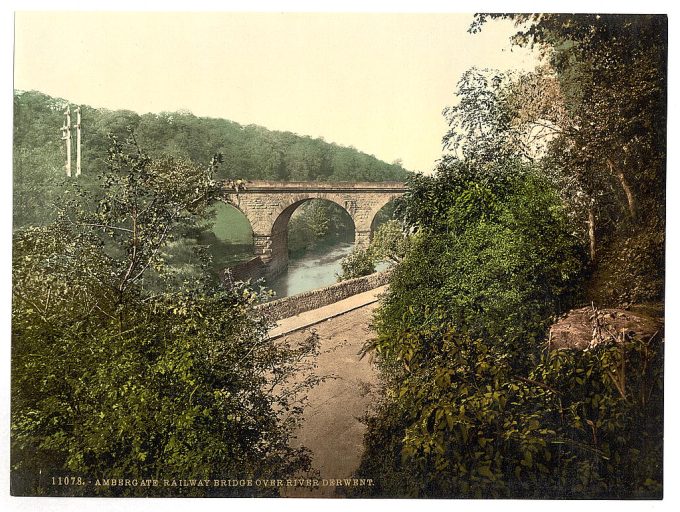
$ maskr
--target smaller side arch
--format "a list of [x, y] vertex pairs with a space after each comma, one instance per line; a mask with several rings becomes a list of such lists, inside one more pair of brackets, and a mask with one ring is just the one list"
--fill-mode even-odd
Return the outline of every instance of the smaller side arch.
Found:
[[397, 201], [402, 195], [392, 195], [379, 207], [374, 209], [371, 213], [370, 218], [372, 235], [379, 226], [378, 220], [380, 215], [391, 205], [395, 205], [395, 201]]
[[[381, 194], [375, 196], [369, 201], [367, 201], [366, 211], [362, 212], [361, 221], [356, 223], [357, 235], [357, 239], [355, 243], [359, 246], [368, 246], [372, 238], [373, 234], [374, 221], [377, 214], [388, 204], [402, 195], [403, 194]], [[359, 240], [359, 235], [361, 232], [361, 240]]]
[[248, 229], [251, 237], [255, 232], [253, 224], [253, 219], [249, 216], [247, 211], [240, 207], [240, 205], [226, 198], [219, 198], [210, 206], [216, 210], [223, 209], [226, 207], [232, 208], [240, 213], [242, 217], [246, 220], [248, 224]]

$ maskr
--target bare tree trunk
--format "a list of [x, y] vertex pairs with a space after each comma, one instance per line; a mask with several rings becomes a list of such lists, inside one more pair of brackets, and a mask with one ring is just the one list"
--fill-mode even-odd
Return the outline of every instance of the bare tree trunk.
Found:
[[618, 178], [627, 198], [628, 208], [629, 213], [632, 218], [635, 218], [636, 214], [636, 203], [631, 189], [622, 171], [615, 171], [611, 160], [607, 159], [607, 162], [610, 172]]
[[590, 258], [591, 262], [594, 262], [596, 257], [596, 246], [595, 223], [595, 216], [592, 204], [588, 209], [588, 233], [590, 245]]

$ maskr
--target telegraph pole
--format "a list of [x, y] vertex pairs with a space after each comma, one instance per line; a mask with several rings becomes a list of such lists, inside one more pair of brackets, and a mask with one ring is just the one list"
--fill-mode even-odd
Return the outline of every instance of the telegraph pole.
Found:
[[76, 139], [77, 143], [76, 160], [76, 176], [80, 176], [81, 172], [81, 110], [79, 105], [76, 110], [77, 117], [77, 121], [75, 126], [77, 131], [77, 135]]
[[72, 138], [72, 128], [76, 128], [76, 177], [81, 175], [81, 170], [81, 110], [79, 106], [75, 109], [76, 117], [76, 124], [72, 125], [71, 122], [71, 116], [70, 105], [67, 105], [64, 112], [65, 118], [64, 125], [61, 127], [62, 135], [61, 139], [65, 141], [66, 151], [66, 158], [65, 169], [68, 177], [72, 176], [71, 168]]
[[71, 178], [71, 124], [70, 105], [67, 106], [64, 112], [66, 118], [64, 124], [61, 129], [62, 131], [62, 140], [65, 140], [66, 148], [66, 161], [65, 168], [67, 176]]

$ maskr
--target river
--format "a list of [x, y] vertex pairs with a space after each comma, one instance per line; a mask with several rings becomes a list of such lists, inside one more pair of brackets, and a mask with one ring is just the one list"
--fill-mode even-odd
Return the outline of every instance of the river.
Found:
[[287, 271], [267, 282], [267, 286], [276, 292], [276, 298], [280, 298], [310, 290], [327, 286], [337, 282], [337, 276], [341, 271], [340, 261], [352, 251], [353, 243], [349, 242], [339, 242], [329, 247], [325, 247], [308, 252], [297, 258], [291, 257]]
[[[276, 299], [327, 286], [337, 282], [337, 276], [341, 271], [341, 260], [353, 250], [352, 229], [347, 227], [352, 221], [343, 223], [335, 219], [332, 223], [332, 233], [324, 240], [315, 240], [316, 247], [306, 250], [302, 249], [310, 239], [309, 233], [301, 238], [301, 233], [305, 233], [305, 229], [299, 229], [296, 244], [289, 240], [290, 247], [305, 251], [301, 255], [291, 251], [288, 269], [282, 274], [266, 282], [266, 286], [272, 289], [276, 294]], [[201, 232], [198, 242], [207, 247], [216, 269], [221, 269], [252, 258], [253, 252], [251, 228], [246, 218], [233, 206], [220, 203], [213, 207], [212, 225]], [[384, 270], [388, 265], [380, 262], [376, 270]]]
[[[338, 276], [341, 272], [341, 260], [353, 250], [354, 242], [336, 242], [332, 245], [309, 251], [298, 257], [291, 256], [287, 270], [265, 284], [276, 293], [275, 299], [293, 295], [307, 291], [335, 284]], [[382, 271], [391, 266], [386, 262], [381, 262], [376, 265], [376, 271]]]

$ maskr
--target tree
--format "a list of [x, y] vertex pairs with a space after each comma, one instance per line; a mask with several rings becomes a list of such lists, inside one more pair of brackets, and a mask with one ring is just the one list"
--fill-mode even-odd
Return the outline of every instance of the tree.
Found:
[[404, 231], [399, 221], [390, 220], [380, 225], [374, 234], [368, 248], [354, 248], [351, 253], [341, 260], [342, 273], [338, 277], [339, 281], [370, 275], [376, 271], [376, 267], [379, 263], [388, 262], [392, 265], [396, 265], [402, 260], [410, 245], [410, 238]]
[[[14, 96], [14, 129], [13, 152], [14, 200], [14, 226], [21, 226], [29, 224], [41, 225], [54, 220], [57, 207], [62, 191], [62, 182], [65, 177], [64, 165], [66, 157], [62, 142], [59, 138], [58, 129], [63, 123], [63, 112], [66, 102], [33, 91]], [[40, 110], [40, 115], [36, 115], [36, 110]]]
[[[441, 169], [434, 177], [420, 177], [405, 196], [409, 224], [420, 227], [408, 247], [405, 257], [398, 266], [382, 311], [386, 333], [394, 334], [403, 328], [398, 317], [409, 308], [417, 321], [427, 322], [427, 313], [442, 305], [461, 327], [465, 325], [475, 326], [471, 336], [486, 336], [493, 332], [507, 340], [516, 333], [520, 345], [530, 337], [536, 338], [550, 315], [566, 306], [560, 301], [576, 288], [582, 266], [582, 255], [578, 241], [569, 233], [569, 224], [559, 200], [546, 179], [535, 169], [519, 164], [510, 164], [491, 181], [484, 170], [477, 171], [469, 164], [461, 162]], [[433, 221], [432, 204], [442, 213]], [[490, 322], [482, 328], [482, 317]]]
[[[409, 220], [418, 227], [401, 262], [394, 268], [388, 291], [376, 316], [377, 339], [365, 348], [376, 352], [388, 392], [377, 416], [369, 422], [367, 454], [361, 470], [373, 473], [386, 487], [376, 491], [391, 496], [432, 497], [520, 496], [512, 471], [520, 466], [527, 449], [536, 450], [546, 432], [534, 431], [535, 411], [527, 410], [523, 401], [514, 409], [518, 392], [531, 395], [532, 386], [517, 386], [518, 377], [527, 378], [552, 316], [567, 307], [578, 282], [582, 264], [578, 241], [571, 234], [557, 195], [535, 169], [510, 162], [490, 180], [484, 167], [460, 162], [444, 166], [432, 177], [419, 177], [405, 198]], [[436, 205], [442, 216], [432, 221], [432, 205]], [[539, 474], [529, 472], [524, 479], [540, 479]]]
[[512, 80], [512, 75], [491, 70], [480, 70], [473, 67], [464, 73], [459, 82], [457, 92], [458, 104], [444, 109], [443, 113], [449, 128], [443, 139], [443, 146], [456, 158], [465, 160], [489, 167], [489, 171], [493, 172], [493, 164], [521, 156], [521, 148], [517, 147], [511, 135], [513, 115], [508, 103], [508, 83]]
[[338, 277], [338, 281], [341, 281], [366, 276], [375, 272], [375, 264], [373, 256], [368, 249], [355, 247], [350, 253], [341, 260], [341, 268], [342, 272]]
[[408, 251], [409, 243], [409, 238], [402, 225], [399, 221], [393, 219], [381, 224], [374, 234], [369, 246], [369, 251], [373, 257], [377, 262], [386, 261], [396, 264], [400, 262]]
[[503, 162], [514, 160], [537, 163], [562, 193], [562, 199], [570, 208], [570, 213], [578, 227], [580, 221], [585, 228], [576, 230], [589, 241], [591, 261], [595, 260], [596, 246], [595, 196], [600, 196], [609, 188], [601, 173], [586, 173], [583, 164], [559, 162], [554, 158], [554, 149], [565, 142], [578, 129], [570, 116], [556, 75], [549, 67], [543, 66], [534, 72], [523, 74], [471, 69], [464, 74], [459, 83], [457, 93], [460, 103], [443, 111], [450, 127], [442, 141], [447, 152], [443, 159], [451, 160], [462, 159], [485, 167], [487, 174], [492, 176], [505, 168]]
[[[572, 349], [552, 350], [545, 343], [547, 328], [560, 313], [581, 302], [607, 281], [618, 300], [659, 299], [659, 261], [664, 192], [660, 180], [664, 173], [665, 17], [573, 15], [494, 15], [511, 17], [530, 26], [517, 34], [517, 41], [538, 43], [550, 57], [550, 66], [525, 75], [508, 76], [471, 69], [459, 83], [459, 104], [445, 111], [450, 128], [444, 139], [450, 153], [444, 155], [434, 176], [413, 176], [402, 209], [406, 227], [413, 233], [405, 257], [393, 271], [388, 292], [374, 320], [378, 337], [364, 349], [376, 353], [386, 390], [375, 414], [367, 419], [366, 450], [358, 473], [376, 475], [377, 487], [364, 492], [385, 497], [551, 497], [648, 498], [661, 496], [663, 353], [661, 337], [644, 338], [630, 331], [586, 351]], [[585, 244], [579, 237], [578, 219], [589, 223], [592, 276], [586, 272]], [[633, 163], [632, 153], [648, 155], [649, 168]], [[476, 30], [489, 16], [480, 14], [471, 30]], [[636, 66], [648, 73], [648, 78], [636, 77]], [[585, 196], [567, 201], [571, 191]], [[638, 206], [650, 205], [643, 214]]]
[[[376, 315], [377, 338], [364, 349], [375, 351], [387, 390], [376, 414], [368, 419], [366, 450], [358, 473], [375, 475], [378, 486], [367, 494], [391, 497], [658, 497], [660, 492], [662, 352], [660, 342], [631, 337], [584, 352], [577, 350], [546, 351], [544, 343], [547, 327], [556, 316], [577, 301], [585, 257], [558, 196], [539, 169], [513, 163], [489, 180], [486, 172], [459, 161], [431, 177], [420, 177], [406, 196], [408, 217], [419, 227], [403, 260], [393, 271], [388, 292]], [[626, 378], [626, 392], [616, 378], [623, 378], [623, 367], [644, 369]], [[447, 212], [443, 219], [432, 220], [432, 204]]]
[[[615, 283], [620, 293], [641, 299], [660, 296], [660, 289], [650, 294], [635, 292], [644, 280], [661, 280], [663, 262], [656, 260], [637, 265], [651, 270], [652, 274], [636, 275], [635, 268], [624, 265], [638, 253], [659, 254], [663, 245], [665, 201], [667, 17], [663, 16], [536, 14], [532, 15], [478, 15], [470, 31], [478, 31], [489, 18], [510, 17], [521, 27], [514, 39], [517, 44], [537, 46], [543, 51], [556, 75], [565, 112], [554, 124], [559, 130], [549, 146], [546, 164], [561, 170], [564, 175], [574, 178], [587, 199], [587, 221], [590, 233], [591, 259], [595, 260], [601, 248], [600, 275], [628, 275], [628, 285], [624, 282]], [[533, 118], [548, 117], [548, 103]], [[653, 244], [655, 248], [643, 247], [643, 243]], [[622, 251], [627, 255], [618, 261]]]
[[268, 322], [252, 309], [260, 299], [257, 291], [240, 285], [228, 289], [216, 287], [205, 279], [186, 279], [178, 285], [163, 256], [169, 240], [200, 215], [218, 192], [214, 178], [217, 157], [207, 169], [172, 159], [154, 160], [142, 153], [133, 141], [113, 141], [102, 185], [106, 194], [89, 197], [87, 191], [75, 189], [71, 200], [57, 221], [47, 226], [22, 228], [15, 232], [13, 258], [12, 385], [12, 487], [14, 494], [152, 495], [239, 495], [272, 493], [262, 489], [85, 486], [54, 487], [50, 478], [67, 475], [94, 478], [160, 479], [182, 475], [205, 479], [233, 475], [279, 478], [309, 470], [310, 460], [306, 449], [291, 449], [288, 442], [300, 419], [306, 389], [317, 381], [308, 358], [318, 352], [315, 336], [295, 347], [268, 340]]

